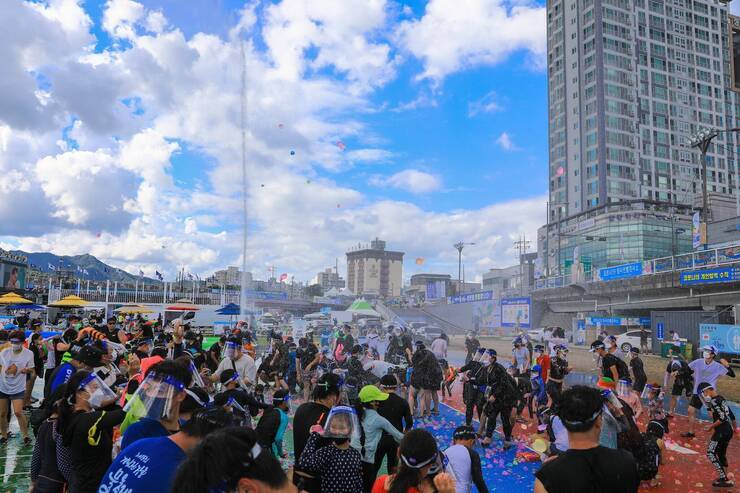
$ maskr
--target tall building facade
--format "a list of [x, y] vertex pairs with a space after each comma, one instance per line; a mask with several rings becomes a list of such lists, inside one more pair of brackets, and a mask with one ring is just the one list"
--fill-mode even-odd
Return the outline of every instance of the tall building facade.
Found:
[[[605, 264], [618, 263], [626, 248], [645, 251], [655, 242], [675, 248], [677, 231], [688, 227], [696, 196], [702, 196], [700, 153], [688, 146], [688, 138], [701, 127], [735, 128], [736, 98], [731, 83], [729, 24], [727, 6], [709, 0], [549, 0], [547, 7], [549, 136], [549, 197], [547, 234], [540, 234], [552, 257], [553, 240], [575, 244], [587, 242], [576, 237], [591, 235], [588, 230], [600, 214], [608, 214], [611, 205], [629, 203], [639, 213], [613, 228], [600, 228], [608, 247], [618, 253], [618, 257], [605, 257]], [[735, 134], [720, 134], [709, 149], [707, 160], [709, 193], [737, 195], [737, 171], [734, 156]], [[671, 228], [659, 228], [645, 222], [666, 221], [669, 216]], [[564, 239], [561, 235], [566, 226], [575, 232]], [[562, 271], [565, 256], [559, 253], [558, 271]], [[671, 255], [671, 248], [656, 253]]]
[[345, 287], [345, 280], [341, 278], [334, 268], [327, 268], [322, 272], [318, 273], [315, 279], [315, 284], [319, 284], [324, 292], [325, 292], [333, 288], [340, 289]]
[[356, 294], [360, 295], [365, 294], [383, 297], [400, 296], [402, 285], [403, 261], [404, 253], [386, 250], [386, 242], [376, 238], [368, 246], [358, 245], [357, 249], [347, 252], [347, 287]]

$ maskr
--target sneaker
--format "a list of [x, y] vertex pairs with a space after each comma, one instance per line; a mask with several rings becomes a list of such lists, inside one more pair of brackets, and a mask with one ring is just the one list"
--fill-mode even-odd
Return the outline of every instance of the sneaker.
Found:
[[694, 438], [695, 436], [695, 434], [691, 432], [687, 432], [683, 433], [679, 436], [686, 438]]
[[504, 452], [512, 448], [515, 445], [510, 441], [504, 441], [502, 448]]
[[734, 482], [730, 481], [727, 479], [716, 479], [712, 484], [713, 487], [724, 488], [734, 487]]

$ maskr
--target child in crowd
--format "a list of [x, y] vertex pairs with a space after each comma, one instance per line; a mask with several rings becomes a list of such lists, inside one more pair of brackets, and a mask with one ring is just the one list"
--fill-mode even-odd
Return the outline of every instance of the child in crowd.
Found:
[[734, 482], [726, 472], [728, 464], [726, 452], [736, 426], [735, 417], [724, 397], [718, 394], [712, 385], [706, 382], [701, 382], [698, 386], [698, 393], [706, 403], [708, 410], [712, 415], [713, 423], [707, 427], [707, 431], [713, 432], [707, 448], [707, 455], [711, 463], [719, 471], [719, 478], [711, 484], [715, 487], [734, 487]]
[[545, 384], [541, 374], [542, 370], [541, 366], [537, 364], [531, 368], [531, 380], [532, 392], [530, 397], [531, 401], [530, 408], [534, 408], [536, 412], [538, 420], [538, 424], [542, 424], [541, 416], [543, 411], [547, 406], [548, 398], [545, 387]]
[[642, 447], [636, 455], [636, 459], [638, 463], [638, 474], [641, 481], [648, 481], [650, 487], [654, 487], [658, 485], [657, 476], [659, 465], [663, 463], [662, 454], [664, 447], [663, 439], [665, 431], [662, 424], [657, 421], [650, 421], [645, 432], [642, 435]]
[[664, 431], [665, 433], [669, 433], [669, 427], [666, 413], [664, 409], [663, 396], [660, 385], [654, 383], [652, 384], [647, 384], [643, 392], [643, 397], [646, 397], [648, 402], [648, 419], [651, 421], [656, 421], [663, 425]]
[[619, 399], [627, 403], [633, 412], [635, 422], [639, 419], [643, 412], [642, 402], [640, 397], [633, 389], [632, 383], [628, 380], [620, 380], [617, 386], [617, 392]]

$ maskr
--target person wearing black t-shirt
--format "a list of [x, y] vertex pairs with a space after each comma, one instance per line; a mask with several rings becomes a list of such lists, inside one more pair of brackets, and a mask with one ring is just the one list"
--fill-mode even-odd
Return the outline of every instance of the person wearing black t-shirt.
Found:
[[[310, 428], [317, 424], [324, 426], [330, 410], [334, 406], [338, 403], [340, 392], [340, 381], [338, 376], [332, 373], [326, 373], [318, 381], [313, 392], [313, 401], [302, 404], [296, 409], [293, 420], [293, 436], [295, 457], [299, 457], [303, 451], [310, 435]], [[310, 493], [321, 493], [321, 483], [320, 478], [295, 468], [293, 476], [293, 482], [300, 490]]]
[[637, 493], [640, 482], [636, 463], [629, 451], [609, 449], [599, 445], [599, 439], [604, 399], [599, 389], [582, 386], [575, 386], [563, 392], [561, 396], [558, 415], [567, 431], [569, 440], [569, 450], [542, 465], [536, 474], [534, 493]]
[[598, 355], [601, 359], [601, 368], [603, 377], [611, 378], [617, 383], [620, 379], [632, 381], [631, 379], [627, 365], [623, 360], [606, 351], [604, 343], [597, 340], [592, 343], [590, 351]]
[[[413, 419], [408, 402], [400, 396], [396, 394], [398, 383], [395, 376], [391, 375], [385, 375], [380, 380], [380, 388], [384, 393], [388, 394], [388, 400], [381, 401], [377, 411], [379, 415], [386, 419], [400, 432], [407, 432], [413, 428]], [[382, 464], [383, 458], [387, 457], [387, 467], [390, 474], [394, 473], [398, 462], [398, 444], [393, 437], [383, 431], [382, 436], [377, 448], [375, 458], [375, 466], [378, 471]]]

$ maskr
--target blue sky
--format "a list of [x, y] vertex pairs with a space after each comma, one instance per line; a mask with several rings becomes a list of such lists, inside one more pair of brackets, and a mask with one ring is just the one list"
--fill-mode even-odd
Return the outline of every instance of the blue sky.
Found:
[[[0, 105], [0, 136], [13, 144], [0, 166], [15, 180], [20, 199], [35, 204], [32, 222], [6, 223], [0, 232], [2, 246], [63, 254], [91, 253], [128, 271], [175, 273], [182, 267], [205, 276], [217, 268], [241, 263], [239, 107], [239, 39], [246, 39], [250, 92], [248, 142], [250, 245], [246, 260], [258, 279], [267, 264], [306, 281], [353, 245], [381, 235], [392, 248], [407, 251], [405, 277], [419, 271], [456, 272], [455, 240], [477, 241], [465, 258], [469, 277], [516, 262], [512, 243], [521, 233], [532, 237], [543, 221], [547, 181], [547, 110], [544, 9], [541, 4], [498, 0], [438, 0], [406, 2], [387, 0], [286, 0], [263, 2], [224, 0], [46, 0], [31, 5], [15, 0], [3, 6], [28, 30], [39, 32], [33, 57], [24, 52], [24, 32], [8, 26], [9, 86], [16, 87], [13, 105]], [[421, 268], [413, 260], [426, 258]]]

